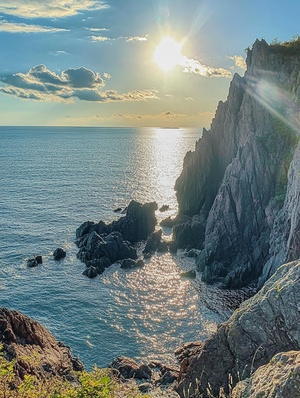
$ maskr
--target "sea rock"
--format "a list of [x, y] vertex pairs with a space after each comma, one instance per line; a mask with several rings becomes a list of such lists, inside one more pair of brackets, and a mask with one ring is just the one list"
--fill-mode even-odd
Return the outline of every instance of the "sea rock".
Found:
[[169, 208], [169, 205], [164, 205], [160, 207], [159, 210], [160, 212], [164, 212], [168, 210], [169, 210], [170, 206]]
[[130, 203], [127, 208], [125, 217], [121, 217], [119, 220], [111, 222], [110, 227], [111, 231], [116, 231], [120, 232], [124, 240], [134, 243], [144, 240], [154, 231], [157, 221], [155, 216], [155, 212], [158, 207], [156, 202], [141, 204], [133, 200]]
[[[83, 366], [81, 362], [73, 356], [69, 348], [60, 342], [57, 341], [49, 331], [36, 321], [24, 315], [17, 311], [12, 311], [5, 308], [0, 308], [0, 340], [2, 345], [5, 358], [9, 360], [16, 359], [15, 371], [21, 378], [26, 374], [33, 374], [41, 378], [51, 375], [62, 376], [72, 378], [71, 371], [76, 371], [83, 370]], [[34, 357], [33, 361], [29, 360]]]
[[86, 266], [89, 267], [93, 267], [97, 269], [97, 273], [100, 274], [102, 274], [105, 270], [107, 268], [111, 265], [111, 261], [106, 257], [102, 257], [99, 259], [91, 260], [86, 263]]
[[168, 251], [170, 243], [166, 241], [160, 241], [157, 247], [157, 252], [160, 253], [166, 253]]
[[95, 267], [93, 266], [89, 266], [83, 271], [82, 275], [86, 276], [91, 279], [95, 278], [98, 274], [98, 269]]
[[36, 257], [34, 257], [27, 260], [27, 267], [32, 268], [37, 266], [38, 264], [37, 259], [36, 261]]
[[115, 213], [119, 213], [123, 210], [121, 209], [123, 208], [119, 207], [115, 209], [114, 210]]
[[162, 230], [158, 230], [158, 231], [153, 232], [148, 238], [146, 242], [145, 249], [144, 247], [143, 253], [151, 254], [155, 252], [157, 249], [161, 240], [162, 232]]
[[[106, 236], [101, 237], [95, 230], [88, 235], [84, 245], [82, 245], [77, 255], [79, 259], [87, 264], [91, 261], [98, 260], [105, 257], [109, 260], [111, 264], [119, 260], [129, 258], [136, 259], [137, 257], [136, 251], [128, 242], [124, 241], [120, 233], [118, 232], [113, 232]], [[105, 268], [108, 263], [107, 259], [101, 261], [105, 261]]]
[[[174, 245], [178, 248], [185, 248], [189, 246], [205, 251], [207, 255], [202, 260], [203, 280], [208, 283], [221, 282], [226, 288], [238, 288], [250, 284], [256, 284], [262, 273], [261, 286], [283, 261], [288, 261], [300, 257], [300, 240], [299, 229], [300, 223], [299, 182], [300, 148], [296, 150], [299, 131], [299, 109], [298, 102], [300, 90], [299, 70], [300, 64], [299, 50], [289, 54], [283, 46], [281, 51], [262, 40], [257, 40], [247, 54], [247, 70], [244, 77], [235, 74], [230, 86], [227, 102], [220, 102], [209, 131], [204, 129], [202, 138], [196, 143], [195, 152], [188, 152], [185, 158], [182, 172], [176, 182], [175, 187], [179, 206], [179, 216], [173, 230]], [[281, 97], [269, 93], [284, 92], [286, 101]]]
[[194, 270], [188, 270], [190, 271], [182, 272], [180, 275], [181, 277], [186, 278], [195, 279], [196, 277], [196, 271]]
[[300, 397], [300, 351], [290, 351], [288, 352], [276, 354], [267, 365], [262, 366], [248, 379], [237, 384], [232, 393], [232, 398], [255, 398], [259, 397], [268, 398], [279, 398]]
[[209, 393], [218, 397], [219, 390], [223, 388], [228, 394], [230, 378], [233, 387], [242, 379], [246, 379], [261, 366], [266, 365], [276, 353], [293, 350], [300, 350], [300, 340], [299, 306], [300, 298], [300, 261], [294, 261], [280, 267], [256, 295], [242, 303], [227, 322], [219, 326], [217, 332], [193, 350], [187, 355], [183, 355], [180, 372], [178, 390], [181, 396], [190, 391], [190, 397], [210, 397]]
[[149, 366], [144, 364], [140, 365], [132, 359], [124, 356], [120, 356], [116, 358], [115, 358], [113, 362], [109, 365], [110, 368], [118, 370], [120, 376], [125, 379], [130, 379], [132, 378], [141, 380], [145, 379], [146, 380], [150, 380], [152, 372]]
[[169, 217], [165, 218], [166, 219], [161, 220], [159, 225], [162, 227], [173, 228], [173, 227], [175, 223], [175, 219], [172, 219], [170, 215]]
[[141, 260], [136, 261], [132, 259], [123, 259], [121, 263], [121, 268], [124, 269], [128, 269], [139, 268], [144, 266], [144, 262], [145, 261]]
[[185, 254], [186, 257], [193, 258], [197, 258], [199, 254], [199, 250], [193, 249], [189, 249], [191, 250], [188, 250]]
[[54, 260], [59, 260], [65, 257], [66, 257], [66, 252], [61, 248], [57, 248], [53, 253]]

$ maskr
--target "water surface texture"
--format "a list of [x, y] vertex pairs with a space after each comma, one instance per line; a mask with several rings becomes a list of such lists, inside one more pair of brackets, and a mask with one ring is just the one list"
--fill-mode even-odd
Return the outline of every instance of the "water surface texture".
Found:
[[[173, 188], [176, 179], [180, 173], [185, 153], [194, 148], [195, 142], [200, 136], [200, 129], [146, 129], [0, 127], [0, 155], [1, 169], [0, 222], [1, 226], [0, 247], [0, 305], [19, 310], [41, 322], [59, 339], [71, 347], [75, 355], [79, 356], [89, 369], [94, 364], [105, 366], [115, 357], [120, 354], [140, 359], [157, 359], [168, 362], [175, 360], [171, 352], [184, 342], [206, 337], [219, 321], [218, 316], [199, 299], [199, 291], [191, 281], [180, 278], [180, 272], [193, 266], [193, 260], [168, 254], [153, 257], [142, 269], [129, 271], [121, 270], [119, 265], [113, 265], [103, 274], [92, 280], [81, 275], [85, 265], [76, 260], [75, 230], [83, 222], [89, 220], [100, 220], [110, 221], [118, 216], [112, 211], [118, 207], [124, 208], [132, 198], [144, 202], [156, 200], [159, 206], [167, 203], [171, 209], [164, 214], [157, 212], [158, 219], [177, 214], [177, 204]], [[39, 253], [45, 257], [43, 265], [30, 269], [26, 265], [26, 259]], [[67, 256], [62, 262], [53, 262], [52, 251], [59, 246], [67, 250]]]

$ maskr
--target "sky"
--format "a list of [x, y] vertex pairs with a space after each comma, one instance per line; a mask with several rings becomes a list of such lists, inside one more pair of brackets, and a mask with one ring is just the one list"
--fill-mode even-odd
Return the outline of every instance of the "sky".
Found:
[[246, 48], [251, 47], [255, 40], [263, 38], [269, 43], [275, 39], [285, 41], [300, 33], [300, 0], [81, 0], [0, 0], [0, 125], [59, 126], [114, 126], [209, 127], [219, 101], [226, 99], [230, 82], [235, 72], [244, 75], [245, 67]]

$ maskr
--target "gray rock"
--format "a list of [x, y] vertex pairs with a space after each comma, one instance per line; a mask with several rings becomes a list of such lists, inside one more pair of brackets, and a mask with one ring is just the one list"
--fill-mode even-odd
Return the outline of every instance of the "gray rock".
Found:
[[175, 224], [175, 220], [170, 217], [172, 216], [170, 216], [164, 219], [160, 222], [160, 226], [169, 228], [173, 228], [174, 224]]
[[186, 278], [195, 279], [196, 277], [196, 271], [194, 270], [188, 270], [190, 271], [182, 272], [180, 275], [181, 277]]
[[27, 267], [32, 268], [37, 266], [38, 264], [38, 263], [35, 257], [28, 259], [27, 262]]
[[82, 275], [86, 276], [91, 279], [95, 278], [99, 273], [98, 274], [98, 270], [97, 268], [93, 266], [91, 266], [87, 267], [83, 272]]
[[299, 315], [300, 309], [299, 305], [300, 299], [300, 261], [294, 261], [280, 267], [256, 295], [242, 303], [239, 309], [234, 312], [229, 321], [219, 326], [218, 331], [197, 348], [193, 348], [190, 355], [183, 356], [180, 373], [178, 390], [181, 396], [189, 390], [192, 397], [208, 397], [208, 387], [216, 397], [222, 387], [228, 392], [228, 382], [231, 377], [233, 387], [242, 379], [246, 379], [259, 367], [268, 363], [275, 354], [281, 352], [300, 349], [300, 330]]
[[300, 351], [288, 351], [290, 352], [276, 354], [268, 364], [261, 367], [248, 379], [237, 384], [232, 393], [232, 398], [256, 398], [260, 397], [267, 398], [300, 398]]
[[162, 230], [158, 230], [158, 231], [153, 232], [148, 238], [146, 242], [145, 249], [144, 247], [143, 253], [151, 254], [155, 252], [157, 249], [161, 240], [162, 232]]
[[66, 258], [66, 252], [61, 248], [57, 248], [53, 253], [54, 260], [59, 260], [64, 258], [65, 256]]
[[152, 372], [149, 366], [144, 364], [140, 365], [137, 362], [130, 358], [128, 358], [124, 356], [120, 356], [116, 358], [115, 358], [113, 362], [109, 365], [110, 368], [118, 370], [120, 376], [125, 379], [130, 379], [132, 378], [142, 380], [150, 380], [151, 378]]

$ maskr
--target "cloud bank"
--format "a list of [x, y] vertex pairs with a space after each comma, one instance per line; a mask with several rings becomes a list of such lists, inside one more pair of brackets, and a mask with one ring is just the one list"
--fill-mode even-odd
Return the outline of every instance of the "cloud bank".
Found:
[[76, 69], [70, 68], [58, 74], [49, 70], [45, 65], [38, 65], [29, 70], [27, 73], [20, 73], [0, 75], [0, 92], [13, 95], [25, 99], [32, 99], [44, 101], [58, 101], [71, 102], [75, 98], [85, 101], [110, 102], [131, 101], [144, 101], [150, 99], [158, 99], [156, 89], [134, 90], [127, 93], [119, 93], [115, 90], [111, 90], [101, 91], [105, 84], [105, 79], [109, 79], [110, 75], [105, 73], [103, 78], [98, 74], [89, 69], [82, 67]]
[[228, 56], [228, 59], [230, 59], [234, 61], [235, 66], [245, 70], [247, 67], [245, 59], [241, 56], [239, 55], [235, 55], [233, 56]]
[[60, 18], [75, 15], [85, 10], [98, 10], [108, 8], [108, 6], [104, 1], [96, 0], [20, 0], [8, 1], [6, 0], [0, 0], [0, 13], [31, 19], [34, 18]]
[[187, 73], [194, 74], [206, 77], [221, 77], [230, 78], [232, 77], [232, 73], [228, 70], [223, 68], [216, 68], [211, 66], [207, 66], [202, 64], [197, 60], [188, 58], [189, 57], [183, 56], [179, 66], [181, 66], [184, 73]]
[[5, 20], [0, 20], [0, 32], [21, 33], [47, 33], [63, 31], [67, 31], [66, 29], [56, 28], [44, 26], [36, 25], [21, 23], [9, 22]]

